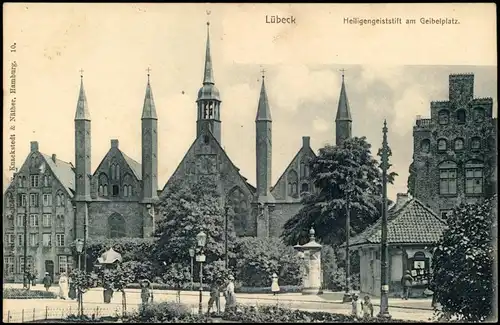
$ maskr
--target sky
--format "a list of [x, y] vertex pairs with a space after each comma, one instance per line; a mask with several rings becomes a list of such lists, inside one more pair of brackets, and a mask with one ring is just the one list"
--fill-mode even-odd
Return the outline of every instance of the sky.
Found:
[[[84, 70], [84, 84], [92, 121], [92, 173], [110, 148], [110, 139], [120, 139], [120, 149], [139, 162], [141, 157], [140, 120], [147, 79], [147, 68], [151, 68], [151, 83], [158, 116], [159, 189], [163, 187], [196, 137], [196, 94], [202, 84], [206, 37], [207, 9], [209, 12], [212, 56], [215, 82], [221, 93], [222, 145], [243, 176], [255, 185], [255, 118], [259, 96], [262, 69], [266, 69], [266, 87], [273, 119], [273, 153], [272, 180], [274, 184], [301, 146], [303, 136], [310, 136], [313, 150], [335, 141], [335, 119], [341, 80], [340, 69], [345, 69], [345, 82], [353, 120], [353, 136], [366, 136], [374, 156], [381, 145], [383, 120], [387, 118], [393, 168], [399, 175], [387, 191], [393, 200], [398, 192], [405, 192], [409, 166], [412, 156], [412, 130], [417, 114], [427, 118], [430, 112], [430, 100], [447, 100], [449, 73], [475, 73], [475, 97], [492, 97], [497, 111], [497, 78], [494, 12], [486, 5], [461, 5], [432, 7], [420, 5], [411, 9], [397, 5], [363, 6], [345, 5], [211, 4], [8, 4], [4, 9], [4, 64], [7, 68], [16, 61], [16, 94], [4, 93], [4, 102], [8, 107], [12, 98], [16, 97], [16, 121], [9, 121], [9, 110], [4, 110], [4, 180], [13, 174], [7, 168], [10, 160], [8, 135], [16, 134], [16, 167], [20, 167], [29, 152], [31, 141], [38, 141], [42, 152], [74, 163], [74, 118], [80, 83], [80, 69]], [[344, 17], [424, 16], [436, 11], [450, 12], [461, 21], [461, 25], [432, 27], [428, 26], [350, 26], [342, 23]], [[265, 15], [296, 16], [297, 25], [271, 25], [265, 23]], [[15, 42], [16, 52], [5, 52]], [[11, 82], [6, 72], [3, 84]], [[15, 131], [7, 129], [14, 124]]]

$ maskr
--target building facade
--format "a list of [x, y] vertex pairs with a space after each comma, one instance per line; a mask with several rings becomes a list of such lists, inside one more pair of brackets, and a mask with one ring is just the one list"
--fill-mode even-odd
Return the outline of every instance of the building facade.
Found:
[[[86, 238], [150, 237], [154, 231], [155, 206], [161, 199], [161, 194], [173, 180], [202, 176], [212, 178], [222, 193], [222, 204], [228, 204], [234, 213], [234, 224], [237, 235], [266, 237], [280, 235], [285, 222], [301, 209], [301, 195], [315, 189], [309, 178], [308, 160], [316, 156], [310, 145], [310, 137], [304, 136], [296, 154], [275, 184], [271, 185], [272, 154], [273, 150], [271, 109], [263, 77], [256, 113], [256, 186], [250, 185], [222, 147], [221, 128], [222, 96], [215, 84], [208, 27], [203, 82], [193, 107], [197, 110], [196, 137], [179, 165], [162, 190], [158, 191], [158, 119], [151, 85], [148, 77], [141, 119], [142, 139], [142, 163], [137, 162], [121, 150], [117, 139], [111, 139], [110, 149], [93, 172], [91, 164], [92, 142], [91, 117], [82, 76], [74, 121], [75, 131], [75, 165], [39, 152], [38, 142], [32, 142], [31, 152], [21, 168], [15, 174], [4, 195], [4, 248], [4, 280], [9, 281], [21, 281], [24, 251], [24, 227], [21, 220], [28, 214], [28, 246], [29, 267], [41, 274], [47, 271], [55, 278], [72, 263], [70, 245], [75, 239]], [[343, 76], [336, 121], [338, 141], [351, 137], [351, 127], [352, 121]]]
[[416, 198], [427, 205], [441, 217], [446, 218], [447, 213], [461, 202], [475, 202], [494, 195], [496, 187], [496, 129], [497, 119], [492, 117], [493, 102], [492, 98], [474, 98], [474, 74], [451, 74], [449, 78], [449, 99], [445, 101], [433, 101], [430, 105], [430, 118], [425, 119], [417, 117], [416, 124], [413, 128], [413, 161], [410, 167], [410, 175], [408, 181], [409, 192]]

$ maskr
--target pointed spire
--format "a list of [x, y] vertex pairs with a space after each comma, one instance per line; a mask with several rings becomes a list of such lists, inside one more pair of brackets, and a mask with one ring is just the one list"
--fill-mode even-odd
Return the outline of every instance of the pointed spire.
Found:
[[84, 89], [83, 80], [83, 70], [80, 70], [81, 76], [80, 74], [81, 80], [81, 82], [79, 95], [78, 100], [75, 117], [75, 120], [86, 120], [90, 121], [91, 120], [86, 97]]
[[352, 120], [349, 103], [346, 92], [344, 78], [344, 69], [342, 69], [342, 81], [341, 90], [339, 98], [338, 107], [336, 118], [336, 121], [341, 120], [352, 121]]
[[157, 119], [157, 115], [153, 97], [152, 89], [150, 83], [150, 73], [151, 69], [148, 67], [147, 71], [147, 75], [148, 81], [147, 80], [146, 92], [144, 102], [142, 115], [142, 119]]
[[265, 70], [262, 70], [262, 82], [260, 96], [258, 105], [258, 109], [256, 119], [256, 121], [272, 121], [270, 109], [266, 90], [265, 85], [265, 74], [264, 76]]
[[210, 22], [207, 21], [207, 34], [206, 51], [205, 62], [204, 77], [203, 84], [214, 84], [214, 79], [213, 75], [212, 62], [210, 48], [210, 35], [209, 28]]

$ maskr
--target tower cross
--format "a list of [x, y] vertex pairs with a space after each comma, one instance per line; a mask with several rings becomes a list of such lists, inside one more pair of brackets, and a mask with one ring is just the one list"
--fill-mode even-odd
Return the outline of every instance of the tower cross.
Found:
[[339, 70], [341, 72], [342, 80], [344, 80], [345, 71], [347, 71], [343, 68]]
[[83, 74], [84, 70], [82, 69], [79, 70], [81, 77], [82, 78], [83, 78]]
[[262, 78], [265, 78], [265, 74], [266, 70], [264, 69], [263, 68], [260, 72], [262, 73]]
[[150, 79], [150, 75], [151, 69], [149, 66], [146, 70], [147, 72], [148, 82], [149, 84]]

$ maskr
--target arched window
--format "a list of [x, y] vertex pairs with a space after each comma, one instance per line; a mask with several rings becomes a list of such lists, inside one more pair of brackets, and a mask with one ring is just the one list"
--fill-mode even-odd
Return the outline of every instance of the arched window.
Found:
[[27, 187], [27, 180], [26, 176], [22, 176], [22, 177], [23, 186], [21, 187]]
[[61, 192], [59, 191], [56, 195], [56, 206], [61, 207], [65, 206], [65, 195]]
[[474, 121], [476, 122], [480, 122], [484, 121], [485, 116], [485, 112], [483, 108], [479, 107], [478, 107], [474, 109], [473, 113]]
[[49, 176], [47, 175], [46, 174], [43, 178], [44, 187], [48, 187], [49, 185]]
[[421, 284], [425, 281], [429, 281], [430, 269], [430, 259], [425, 256], [425, 253], [421, 252], [416, 252], [413, 257], [409, 259], [409, 267], [411, 274], [414, 279], [414, 283]]
[[305, 162], [303, 161], [301, 161], [300, 166], [300, 174], [301, 178], [305, 178], [306, 177], [305, 166]]
[[129, 196], [133, 196], [132, 185], [128, 185], [128, 194]]
[[464, 148], [464, 140], [462, 138], [458, 138], [456, 139], [455, 140], [454, 145], [454, 149], [457, 151], [463, 150]]
[[449, 111], [447, 110], [440, 110], [438, 114], [438, 116], [439, 124], [444, 125], [448, 124], [449, 122]]
[[429, 139], [426, 139], [422, 140], [420, 145], [421, 149], [422, 152], [425, 153], [429, 153], [430, 149], [430, 141]]
[[107, 196], [107, 192], [108, 178], [106, 174], [102, 173], [100, 173], [98, 181], [99, 187], [99, 196], [102, 196], [106, 197]]
[[471, 140], [471, 144], [470, 146], [472, 150], [477, 150], [481, 149], [481, 139], [478, 137], [473, 137]]
[[234, 187], [228, 194], [228, 204], [232, 207], [234, 214], [234, 225], [235, 231], [238, 236], [242, 236], [247, 235], [247, 229], [249, 213], [248, 208], [248, 201], [246, 196], [242, 190], [238, 187]]
[[438, 142], [438, 149], [439, 151], [443, 151], [447, 150], [447, 143], [446, 139], [439, 139]]
[[115, 213], [108, 217], [108, 222], [109, 238], [117, 238], [124, 237], [126, 236], [125, 219], [120, 214], [116, 213]]
[[128, 185], [124, 185], [123, 188], [123, 196], [126, 197], [128, 196]]
[[115, 176], [116, 174], [116, 167], [113, 163], [111, 166], [111, 170], [110, 172], [112, 181], [113, 180], [117, 177]]
[[13, 198], [12, 194], [8, 193], [6, 195], [6, 207], [13, 207], [14, 205]]
[[464, 124], [466, 121], [466, 113], [464, 109], [461, 109], [456, 112], [457, 122], [460, 124]]
[[466, 163], [465, 167], [466, 181], [465, 190], [466, 194], [483, 194], [483, 170], [484, 166], [481, 161], [471, 161]]
[[17, 181], [18, 187], [23, 187], [23, 183], [22, 176], [20, 175], [17, 176]]
[[309, 185], [307, 183], [303, 183], [301, 186], [301, 194], [303, 194], [309, 192]]
[[440, 178], [440, 194], [457, 194], [457, 167], [456, 163], [451, 161], [441, 163], [439, 166]]
[[116, 176], [115, 174], [116, 178], [115, 179], [119, 180], [120, 178], [120, 166], [118, 165], [116, 165], [116, 172], [115, 170]]
[[296, 171], [294, 170], [292, 170], [288, 172], [287, 180], [288, 184], [288, 195], [294, 197], [296, 197], [298, 194], [298, 176]]

